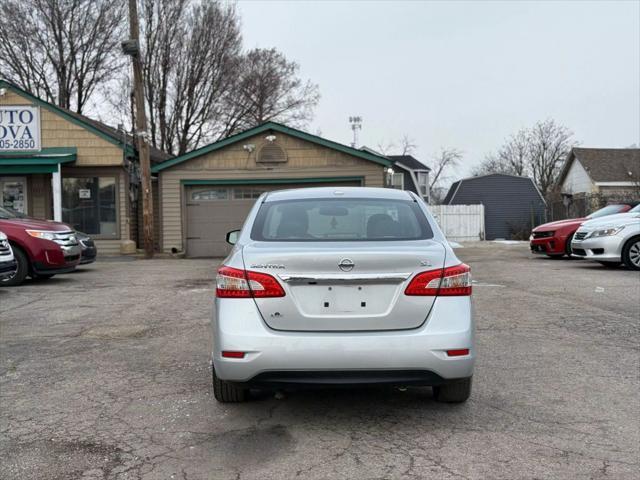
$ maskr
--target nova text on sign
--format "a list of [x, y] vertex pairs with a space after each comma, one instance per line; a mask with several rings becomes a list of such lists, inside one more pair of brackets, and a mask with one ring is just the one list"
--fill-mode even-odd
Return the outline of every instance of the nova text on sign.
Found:
[[0, 106], [0, 151], [38, 151], [41, 149], [40, 140], [40, 112], [39, 107], [25, 106]]

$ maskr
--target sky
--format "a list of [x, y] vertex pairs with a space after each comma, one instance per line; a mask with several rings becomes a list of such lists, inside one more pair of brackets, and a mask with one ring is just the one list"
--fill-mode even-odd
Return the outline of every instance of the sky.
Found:
[[239, 4], [245, 48], [276, 48], [300, 65], [301, 76], [318, 84], [322, 96], [308, 131], [348, 145], [353, 140], [348, 116], [363, 117], [359, 143], [373, 148], [380, 144], [397, 143], [406, 134], [418, 145], [414, 155], [426, 164], [440, 148], [458, 148], [465, 157], [455, 176], [465, 176], [513, 132], [550, 117], [573, 131], [575, 141], [586, 147], [625, 147], [640, 143], [640, 0], [620, 1], [515, 2], [499, 1], [312, 1], [240, 0]]

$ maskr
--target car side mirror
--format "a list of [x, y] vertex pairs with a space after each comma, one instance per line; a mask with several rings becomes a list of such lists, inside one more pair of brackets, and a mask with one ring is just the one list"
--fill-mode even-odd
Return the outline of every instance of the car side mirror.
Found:
[[232, 245], [236, 244], [238, 240], [240, 232], [240, 230], [235, 230], [228, 232], [226, 235], [226, 242]]

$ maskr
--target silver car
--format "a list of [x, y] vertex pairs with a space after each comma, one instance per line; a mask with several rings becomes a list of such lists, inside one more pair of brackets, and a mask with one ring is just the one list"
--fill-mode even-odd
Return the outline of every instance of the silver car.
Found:
[[13, 251], [8, 239], [6, 235], [0, 230], [0, 280], [11, 277], [14, 275], [17, 269], [17, 263], [14, 257]]
[[422, 200], [412, 193], [392, 189], [327, 187], [277, 191], [263, 194], [251, 210], [241, 231], [229, 232], [226, 240], [236, 245], [217, 271], [215, 310], [213, 321], [213, 387], [216, 400], [223, 402], [245, 401], [250, 387], [276, 389], [310, 385], [351, 385], [374, 384], [432, 386], [436, 401], [463, 402], [470, 396], [475, 352], [470, 268], [457, 258]]
[[640, 204], [625, 213], [605, 217], [584, 222], [574, 235], [571, 245], [572, 255], [596, 261], [606, 266], [617, 266], [623, 263], [632, 270], [640, 270]]

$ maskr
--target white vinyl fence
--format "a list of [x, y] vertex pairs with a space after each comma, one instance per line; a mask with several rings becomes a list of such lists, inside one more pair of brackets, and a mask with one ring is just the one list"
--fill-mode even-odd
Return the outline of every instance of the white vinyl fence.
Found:
[[429, 208], [448, 240], [457, 242], [464, 241], [475, 241], [484, 239], [485, 226], [484, 219], [484, 206], [480, 204], [478, 205], [429, 205]]

